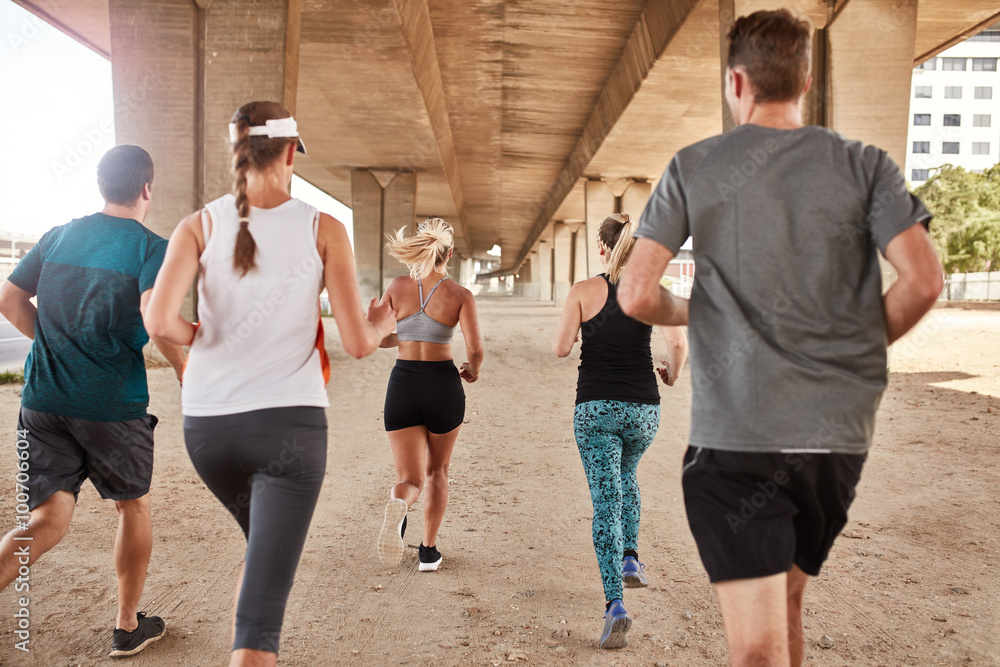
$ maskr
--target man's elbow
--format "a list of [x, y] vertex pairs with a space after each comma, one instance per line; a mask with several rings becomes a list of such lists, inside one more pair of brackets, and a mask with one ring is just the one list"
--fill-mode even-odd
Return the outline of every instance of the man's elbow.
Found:
[[928, 310], [933, 307], [936, 302], [939, 298], [944, 287], [944, 278], [942, 270], [937, 270], [923, 275], [916, 281], [912, 285], [912, 292], [914, 301], [924, 310]]
[[939, 299], [945, 284], [944, 276], [942, 270], [937, 270], [931, 274], [931, 276], [927, 282], [924, 297], [932, 305]]
[[641, 291], [631, 284], [626, 284], [621, 287], [618, 294], [618, 299], [619, 305], [624, 313], [630, 317], [644, 321], [648, 321], [648, 316], [653, 307], [653, 300], [647, 292]]
[[12, 320], [19, 308], [26, 301], [31, 301], [27, 299], [20, 299], [9, 286], [5, 286], [5, 288], [0, 290], [0, 314], [9, 321]]

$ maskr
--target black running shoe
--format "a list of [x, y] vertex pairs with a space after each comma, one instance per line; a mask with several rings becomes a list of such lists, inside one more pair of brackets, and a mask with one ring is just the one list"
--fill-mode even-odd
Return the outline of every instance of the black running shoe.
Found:
[[434, 546], [430, 547], [424, 546], [422, 542], [419, 547], [419, 571], [436, 571], [442, 561], [442, 557], [438, 550]]
[[134, 655], [143, 651], [147, 646], [163, 637], [165, 633], [165, 623], [159, 616], [146, 616], [145, 612], [137, 613], [138, 626], [135, 630], [130, 632], [116, 628], [113, 633], [112, 649], [110, 653], [110, 657], [125, 657]]

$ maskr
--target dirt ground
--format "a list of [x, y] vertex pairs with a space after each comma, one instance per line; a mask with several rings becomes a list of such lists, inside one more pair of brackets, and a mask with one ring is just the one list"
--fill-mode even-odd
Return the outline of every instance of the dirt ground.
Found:
[[[628, 649], [602, 652], [595, 645], [602, 625], [603, 597], [590, 535], [591, 502], [571, 430], [577, 354], [558, 360], [548, 349], [559, 311], [553, 306], [518, 299], [483, 299], [480, 307], [488, 354], [479, 383], [467, 387], [469, 413], [451, 467], [451, 501], [438, 543], [445, 560], [437, 573], [419, 573], [415, 547], [393, 572], [380, 566], [374, 544], [394, 469], [380, 420], [385, 383], [395, 355], [385, 349], [359, 362], [344, 355], [331, 322], [327, 329], [334, 373], [327, 476], [286, 614], [279, 665], [722, 665], [727, 660], [718, 608], [688, 530], [678, 481], [688, 427], [691, 390], [687, 373], [675, 389], [662, 387], [663, 417], [658, 437], [638, 468], [643, 502], [640, 549], [651, 587], [626, 591], [625, 603], [634, 619]], [[1000, 312], [939, 309], [893, 351], [891, 384], [883, 402], [875, 441], [846, 530], [822, 573], [806, 592], [806, 665], [1000, 665]], [[167, 637], [127, 663], [137, 667], [159, 665], [227, 665], [233, 590], [244, 544], [236, 524], [199, 481], [183, 446], [178, 386], [168, 369], [150, 370], [152, 411], [159, 416], [153, 495], [155, 546], [142, 608], [166, 619]], [[30, 569], [30, 653], [14, 649], [15, 591], [0, 593], [0, 664], [52, 666], [107, 664], [115, 612], [115, 580], [110, 558], [116, 523], [114, 509], [87, 483], [81, 494], [73, 525], [64, 541]], [[18, 397], [14, 386], [0, 388], [0, 421], [10, 432], [0, 487], [0, 524], [14, 525], [13, 446]], [[407, 542], [419, 542], [420, 504], [411, 514]], [[455, 356], [464, 359], [459, 336]]]

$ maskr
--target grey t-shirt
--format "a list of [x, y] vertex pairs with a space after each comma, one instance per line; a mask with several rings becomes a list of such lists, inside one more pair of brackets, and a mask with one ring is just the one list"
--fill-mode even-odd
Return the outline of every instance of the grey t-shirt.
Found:
[[887, 383], [886, 334], [878, 253], [899, 233], [932, 217], [921, 202], [908, 191], [900, 171], [883, 150], [852, 141], [816, 125], [789, 131], [746, 125], [683, 149], [672, 159], [644, 211], [635, 236], [652, 239], [676, 254], [687, 238], [692, 236], [696, 275], [689, 310], [690, 365], [694, 390], [690, 442], [693, 446], [734, 451], [822, 450], [839, 453], [864, 453], [871, 444], [875, 414]]

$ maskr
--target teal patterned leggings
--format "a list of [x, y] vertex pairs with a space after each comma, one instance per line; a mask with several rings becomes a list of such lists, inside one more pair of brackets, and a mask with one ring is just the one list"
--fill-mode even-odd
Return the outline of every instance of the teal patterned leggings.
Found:
[[641, 500], [635, 472], [641, 457], [655, 437], [660, 422], [660, 405], [601, 400], [577, 404], [574, 417], [575, 435], [593, 501], [593, 541], [601, 573], [606, 600], [622, 599], [622, 580], [621, 567], [624, 548], [637, 550]]

